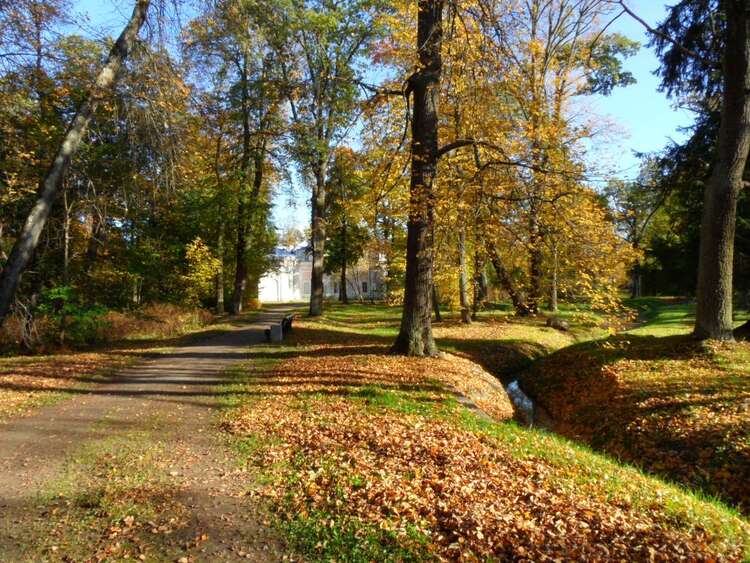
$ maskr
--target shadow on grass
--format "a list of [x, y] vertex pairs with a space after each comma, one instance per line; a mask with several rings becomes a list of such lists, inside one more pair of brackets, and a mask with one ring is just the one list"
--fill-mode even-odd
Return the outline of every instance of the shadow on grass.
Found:
[[742, 410], [742, 400], [750, 399], [750, 374], [721, 367], [712, 352], [687, 335], [657, 337], [625, 334], [605, 340], [571, 346], [539, 361], [521, 376], [523, 388], [552, 418], [554, 431], [569, 438], [575, 439], [662, 477], [700, 489], [750, 513], [750, 449], [750, 416]]

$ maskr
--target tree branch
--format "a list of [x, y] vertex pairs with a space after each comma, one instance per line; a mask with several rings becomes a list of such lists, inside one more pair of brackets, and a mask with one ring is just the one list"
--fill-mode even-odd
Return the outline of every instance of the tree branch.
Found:
[[709, 60], [705, 58], [698, 53], [686, 47], [668, 35], [652, 27], [634, 12], [626, 5], [624, 0], [614, 0], [628, 15], [642, 25], [649, 33], [662, 39], [672, 44], [687, 55], [701, 62], [709, 68], [720, 68]]

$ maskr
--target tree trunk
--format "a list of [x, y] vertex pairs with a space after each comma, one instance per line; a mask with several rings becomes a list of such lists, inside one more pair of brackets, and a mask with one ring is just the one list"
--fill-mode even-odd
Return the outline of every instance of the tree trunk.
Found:
[[219, 199], [218, 227], [217, 240], [217, 255], [219, 262], [215, 283], [216, 301], [216, 306], [215, 310], [216, 314], [224, 314], [225, 310], [225, 306], [224, 285], [225, 281], [224, 262], [224, 245], [225, 225], [224, 216], [222, 212], [224, 201], [223, 193], [224, 189], [221, 170], [222, 138], [223, 132], [221, 128], [217, 137], [214, 161], [214, 171], [216, 183], [217, 198]]
[[[631, 274], [631, 297], [633, 299], [642, 297], [642, 270], [640, 260], [637, 260], [634, 265]], [[639, 250], [639, 244], [636, 239], [633, 244], [633, 248], [637, 251]]]
[[530, 315], [530, 310], [513, 285], [509, 275], [504, 267], [497, 251], [493, 246], [489, 246], [490, 258], [499, 280], [502, 286], [510, 296], [512, 303], [516, 312], [520, 316], [525, 317]]
[[392, 350], [396, 353], [417, 356], [433, 356], [438, 353], [432, 333], [430, 308], [432, 283], [434, 202], [433, 187], [436, 178], [438, 155], [438, 104], [442, 66], [441, 48], [442, 44], [442, 23], [444, 0], [419, 0], [418, 9], [417, 50], [420, 68], [410, 77], [408, 88], [413, 94], [413, 116], [412, 123], [410, 199], [407, 232], [407, 259], [403, 310], [400, 331]]
[[219, 261], [219, 265], [216, 277], [216, 314], [222, 314], [225, 312], [224, 293], [224, 225], [223, 220], [220, 220], [219, 230], [217, 240], [217, 256]]
[[433, 282], [431, 293], [431, 298], [432, 306], [435, 317], [435, 322], [442, 322], [442, 317], [440, 309], [440, 301], [437, 287]]
[[57, 197], [65, 174], [76, 151], [99, 104], [104, 99], [114, 83], [118, 71], [129, 52], [145, 19], [150, 0], [137, 0], [131, 18], [112, 48], [104, 66], [99, 73], [86, 101], [82, 104], [67, 131], [40, 189], [39, 197], [30, 212], [14, 246], [0, 278], [0, 326], [4, 320], [14, 300], [20, 277], [33, 255], [49, 216], [53, 203]]
[[540, 247], [541, 239], [539, 224], [538, 213], [535, 203], [531, 208], [530, 214], [529, 239], [529, 291], [526, 306], [530, 314], [537, 314], [539, 309], [539, 305], [542, 295], [542, 252]]
[[312, 260], [310, 305], [309, 310], [310, 316], [321, 316], [323, 309], [324, 287], [323, 283], [325, 242], [326, 231], [325, 212], [326, 190], [325, 182], [327, 173], [327, 164], [325, 160], [319, 160], [315, 176], [315, 184], [311, 199], [311, 244], [313, 253]]
[[92, 213], [91, 222], [91, 235], [88, 241], [85, 259], [85, 271], [90, 272], [95, 266], [98, 258], [100, 245], [102, 245], [106, 235], [106, 224], [107, 220], [105, 212], [99, 213]]
[[471, 324], [471, 316], [468, 292], [468, 280], [466, 260], [466, 230], [463, 226], [460, 230], [458, 240], [459, 268], [459, 292], [461, 312], [461, 319], [463, 324]]
[[553, 253], [553, 266], [551, 284], [550, 291], [549, 310], [556, 313], [558, 310], [558, 258], [557, 247], [555, 246]]
[[68, 201], [67, 192], [65, 190], [63, 194], [64, 200], [63, 235], [63, 263], [62, 282], [64, 286], [69, 285], [70, 255], [70, 249], [71, 235], [70, 231], [71, 223], [71, 214], [72, 208]]
[[485, 278], [484, 269], [484, 264], [479, 252], [475, 250], [474, 259], [474, 265], [475, 273], [473, 281], [473, 296], [472, 313], [471, 317], [474, 322], [478, 319], [478, 313], [486, 296], [486, 288], [483, 283]]
[[348, 254], [347, 243], [347, 224], [345, 218], [342, 223], [342, 250], [341, 273], [340, 293], [339, 298], [342, 303], [347, 304], [349, 303], [348, 298], [348, 294], [346, 286], [347, 281], [347, 277], [346, 273], [347, 269]]
[[633, 299], [642, 297], [643, 293], [642, 288], [642, 277], [640, 263], [637, 262], [634, 266], [633, 270], [631, 274], [631, 297]]
[[738, 197], [743, 184], [742, 178], [750, 148], [750, 40], [750, 18], [747, 13], [746, 2], [738, 0], [730, 0], [725, 3], [727, 7], [726, 37], [723, 64], [724, 87], [716, 158], [712, 175], [705, 191], [700, 247], [697, 304], [694, 334], [701, 339], [733, 340], [732, 301], [733, 297], [732, 284], [735, 228]]
[[236, 256], [236, 263], [232, 309], [233, 314], [238, 314], [242, 312], [247, 281], [247, 265], [246, 260], [248, 217], [248, 196], [247, 192], [251, 163], [251, 143], [248, 71], [247, 52], [243, 57], [241, 72], [241, 97], [243, 129], [240, 180], [238, 188]]
[[346, 286], [347, 282], [346, 275], [346, 266], [345, 261], [342, 265], [340, 277], [339, 297], [339, 301], [344, 304], [349, 304], [348, 295]]

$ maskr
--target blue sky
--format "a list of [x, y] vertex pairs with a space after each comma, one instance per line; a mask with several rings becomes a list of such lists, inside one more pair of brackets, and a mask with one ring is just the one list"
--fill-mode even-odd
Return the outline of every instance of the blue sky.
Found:
[[[586, 100], [584, 110], [591, 109], [598, 114], [609, 117], [616, 125], [609, 137], [595, 142], [589, 159], [601, 169], [615, 173], [621, 177], [634, 177], [638, 171], [638, 161], [633, 152], [657, 152], [666, 145], [670, 138], [679, 141], [686, 137], [678, 128], [690, 125], [693, 119], [689, 112], [673, 108], [671, 101], [658, 91], [659, 79], [652, 73], [658, 66], [658, 61], [653, 51], [645, 46], [648, 40], [643, 26], [624, 14], [609, 29], [641, 42], [642, 47], [638, 54], [625, 62], [625, 68], [631, 72], [637, 80], [637, 84], [616, 90], [608, 97], [597, 96]], [[132, 0], [76, 0], [74, 4], [78, 12], [86, 17], [79, 22], [85, 21], [98, 32], [104, 34], [116, 35], [132, 10]], [[289, 194], [279, 194], [273, 216], [278, 227], [296, 224], [301, 227], [308, 224], [307, 195], [299, 194], [293, 198], [296, 208], [290, 206]], [[663, 0], [630, 0], [629, 5], [645, 20], [653, 25], [662, 20], [666, 13]]]
[[[691, 124], [694, 118], [688, 111], [675, 109], [663, 93], [658, 92], [659, 80], [652, 72], [658, 68], [658, 60], [653, 51], [645, 46], [648, 40], [643, 26], [624, 14], [609, 28], [639, 42], [643, 45], [638, 54], [625, 62], [625, 68], [630, 71], [637, 80], [637, 84], [616, 90], [608, 97], [599, 96], [594, 100], [595, 112], [611, 116], [625, 133], [609, 152], [616, 168], [622, 177], [632, 177], [638, 172], [638, 160], [632, 155], [633, 151], [646, 152], [658, 151], [665, 146], [670, 138], [679, 141], [686, 137], [677, 129]], [[656, 0], [631, 0], [629, 4], [644, 20], [653, 25], [662, 20], [666, 14], [664, 2]]]

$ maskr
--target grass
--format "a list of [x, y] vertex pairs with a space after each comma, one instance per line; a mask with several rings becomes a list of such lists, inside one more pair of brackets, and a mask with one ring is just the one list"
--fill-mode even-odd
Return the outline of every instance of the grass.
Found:
[[[310, 560], [385, 561], [430, 560], [436, 557], [490, 559], [561, 557], [584, 559], [618, 557], [643, 560], [655, 553], [667, 559], [681, 551], [697, 559], [722, 556], [731, 559], [750, 557], [750, 533], [747, 522], [732, 508], [698, 490], [672, 484], [584, 445], [546, 432], [524, 428], [509, 421], [489, 421], [461, 404], [446, 383], [445, 372], [453, 360], [418, 360], [384, 356], [399, 324], [398, 310], [387, 306], [332, 306], [322, 319], [301, 321], [288, 342], [258, 349], [238, 377], [221, 418], [242, 464], [255, 469], [259, 481], [251, 495], [265, 499], [276, 513], [276, 523], [293, 546]], [[518, 350], [518, 356], [504, 355], [515, 370], [518, 357], [542, 356], [560, 348], [592, 346], [575, 340], [597, 335], [594, 327], [576, 326], [574, 335], [549, 333], [538, 322], [518, 322], [493, 314], [472, 327], [471, 337], [461, 338], [449, 318], [438, 342], [468, 357], [499, 346]], [[468, 378], [474, 373], [466, 363], [455, 369]], [[502, 374], [501, 356], [491, 360]]]
[[30, 536], [36, 540], [28, 543], [33, 553], [27, 554], [32, 560], [68, 561], [73, 560], [108, 560], [149, 559], [154, 553], [178, 555], [181, 550], [176, 546], [169, 547], [167, 539], [173, 530], [183, 525], [187, 510], [175, 499], [175, 488], [167, 473], [165, 464], [166, 446], [157, 437], [158, 421], [142, 421], [144, 426], [153, 426], [153, 429], [134, 431], [87, 443], [69, 458], [61, 475], [48, 482], [40, 499], [41, 511], [48, 516], [32, 526]]

